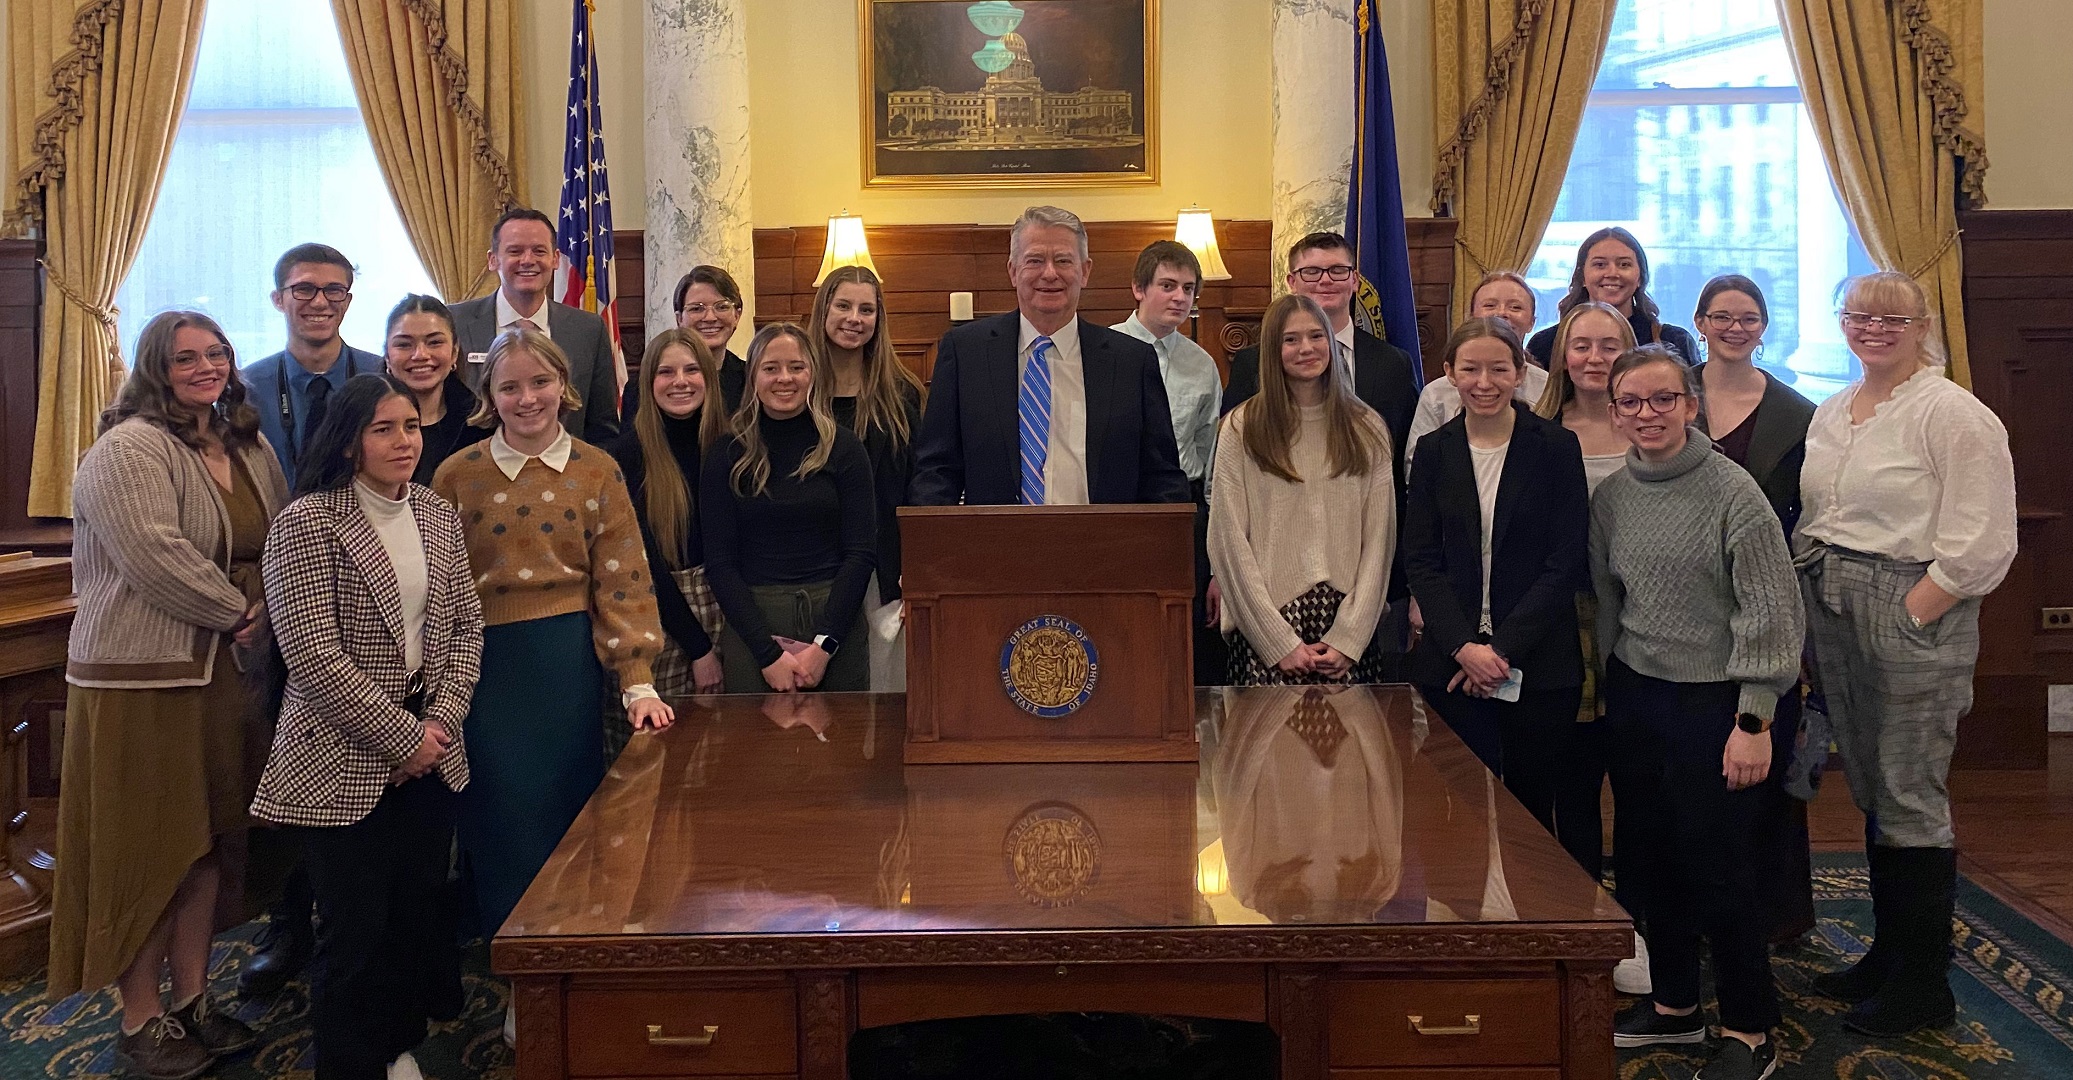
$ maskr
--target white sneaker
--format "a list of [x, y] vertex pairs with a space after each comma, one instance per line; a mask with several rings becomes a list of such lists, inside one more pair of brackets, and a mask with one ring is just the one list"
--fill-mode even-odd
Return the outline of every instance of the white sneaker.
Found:
[[1637, 932], [1634, 939], [1636, 953], [1633, 957], [1619, 961], [1613, 970], [1613, 985], [1619, 993], [1631, 995], [1648, 995], [1653, 991], [1646, 940]]
[[502, 1027], [502, 1037], [505, 1044], [515, 1049], [517, 1036], [515, 1017], [515, 1007], [508, 1004]]
[[412, 1054], [406, 1051], [387, 1067], [387, 1080], [425, 1080]]

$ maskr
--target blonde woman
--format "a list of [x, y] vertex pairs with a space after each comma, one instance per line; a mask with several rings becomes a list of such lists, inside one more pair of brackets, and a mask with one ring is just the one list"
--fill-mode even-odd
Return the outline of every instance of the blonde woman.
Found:
[[862, 441], [871, 465], [876, 494], [876, 575], [865, 603], [873, 690], [905, 690], [904, 628], [900, 585], [901, 563], [897, 508], [905, 503], [914, 463], [913, 438], [920, 424], [926, 393], [921, 381], [899, 360], [891, 341], [881, 282], [868, 267], [843, 267], [831, 273], [820, 285], [806, 329], [821, 364], [816, 373], [816, 390], [826, 396], [837, 424], [853, 432]]
[[1816, 979], [1816, 991], [1854, 1004], [1843, 1023], [1864, 1034], [1893, 1037], [1951, 1021], [1956, 1006], [1947, 981], [1956, 861], [1946, 780], [1959, 720], [1971, 707], [1980, 601], [2003, 580], [2017, 551], [2016, 497], [2006, 429], [1985, 404], [1945, 377], [1939, 327], [1920, 286], [1904, 273], [1880, 272], [1846, 282], [1840, 319], [1847, 343], [1862, 365], [1862, 378], [1818, 406], [1807, 432], [1797, 559], [1817, 669], [1853, 798], [1865, 815], [1877, 934], [1869, 952], [1849, 971]]
[[502, 924], [603, 776], [601, 701], [610, 668], [633, 729], [666, 727], [675, 715], [652, 686], [652, 666], [663, 638], [641, 535], [619, 468], [606, 452], [570, 435], [561, 420], [579, 408], [564, 355], [549, 337], [523, 324], [496, 335], [482, 365], [482, 403], [471, 422], [493, 429], [489, 439], [450, 458], [436, 473], [433, 488], [460, 512], [485, 624], [480, 680], [463, 730], [471, 781], [459, 800], [458, 835], [473, 881], [483, 931], [491, 934]]
[[1218, 440], [1208, 541], [1213, 572], [1223, 591], [1222, 622], [1230, 647], [1231, 685], [1376, 681], [1380, 650], [1369, 648], [1383, 607], [1394, 552], [1396, 504], [1388, 432], [1377, 415], [1353, 394], [1342, 365], [1334, 362], [1330, 322], [1316, 300], [1292, 293], [1271, 305], [1262, 326], [1262, 353], [1275, 361], [1260, 364], [1260, 390], [1232, 411]]
[[877, 521], [870, 465], [863, 443], [832, 417], [824, 394], [816, 392], [811, 340], [798, 324], [780, 323], [765, 327], [752, 342], [748, 356], [749, 384], [732, 419], [731, 436], [716, 444], [702, 464], [700, 495], [707, 575], [726, 621], [721, 649], [727, 693], [868, 690], [869, 662], [862, 615], [864, 596], [873, 568]]

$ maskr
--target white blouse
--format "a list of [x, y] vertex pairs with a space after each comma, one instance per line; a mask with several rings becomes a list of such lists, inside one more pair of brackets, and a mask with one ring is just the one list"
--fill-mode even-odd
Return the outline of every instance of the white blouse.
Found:
[[[1406, 463], [1412, 461], [1416, 445], [1421, 438], [1449, 422], [1464, 410], [1460, 394], [1449, 377], [1442, 376], [1427, 383], [1421, 391], [1407, 435], [1404, 456]], [[1548, 370], [1528, 362], [1521, 382], [1514, 392], [1514, 398], [1531, 409], [1542, 395], [1550, 377]]]
[[1808, 431], [1801, 483], [1804, 508], [1798, 531], [1804, 538], [1901, 561], [1929, 563], [1927, 574], [1938, 586], [1958, 597], [1984, 596], [2000, 584], [2014, 559], [2017, 541], [2016, 495], [2007, 431], [1991, 410], [1934, 368], [1925, 367], [1902, 383], [1862, 424], [1851, 423], [1851, 404], [1863, 385], [1861, 380], [1819, 405]]

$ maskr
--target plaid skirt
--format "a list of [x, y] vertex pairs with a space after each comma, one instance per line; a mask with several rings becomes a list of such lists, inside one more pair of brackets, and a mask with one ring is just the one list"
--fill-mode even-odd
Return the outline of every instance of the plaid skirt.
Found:
[[[702, 565], [673, 571], [672, 575], [695, 617], [712, 642], [717, 658], [724, 620], [719, 605], [705, 577]], [[665, 699], [675, 699], [696, 692], [691, 672], [692, 662], [674, 640], [667, 637], [652, 666], [655, 690]]]
[[[1229, 685], [1239, 686], [1344, 683], [1358, 684], [1383, 682], [1382, 650], [1372, 641], [1346, 675], [1336, 679], [1314, 673], [1290, 674], [1275, 667], [1280, 657], [1261, 658], [1242, 633], [1235, 631], [1225, 634], [1229, 647]], [[1332, 628], [1345, 595], [1328, 584], [1320, 582], [1278, 610], [1305, 643], [1315, 644]]]

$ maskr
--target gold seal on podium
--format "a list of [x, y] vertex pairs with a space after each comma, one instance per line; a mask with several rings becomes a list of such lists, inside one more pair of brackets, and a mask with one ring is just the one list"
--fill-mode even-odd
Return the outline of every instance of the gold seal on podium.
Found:
[[1020, 709], [1050, 719], [1065, 716], [1079, 710], [1091, 698], [1099, 675], [1099, 657], [1092, 641], [1080, 625], [1058, 616], [1043, 615], [1019, 626], [1004, 644], [1001, 657], [1001, 679], [1007, 695]]

